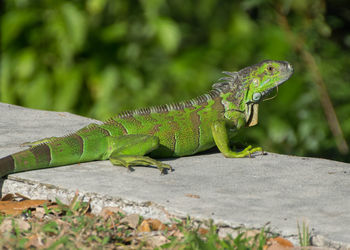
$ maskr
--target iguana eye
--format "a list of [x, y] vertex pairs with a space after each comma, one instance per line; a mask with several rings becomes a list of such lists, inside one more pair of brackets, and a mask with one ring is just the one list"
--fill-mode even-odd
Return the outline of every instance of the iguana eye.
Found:
[[253, 101], [257, 102], [258, 101], [261, 99], [261, 94], [259, 93], [254, 93], [252, 99], [253, 97]]
[[274, 67], [270, 65], [270, 66], [267, 67], [267, 69], [269, 72], [273, 72], [274, 68]]

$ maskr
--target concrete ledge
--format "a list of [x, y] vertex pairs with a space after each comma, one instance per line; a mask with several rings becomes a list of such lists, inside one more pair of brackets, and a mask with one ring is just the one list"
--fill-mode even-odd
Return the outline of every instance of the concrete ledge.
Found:
[[[146, 217], [159, 218], [165, 222], [172, 216], [182, 217], [189, 215], [199, 220], [212, 218], [217, 223], [235, 228], [240, 226], [259, 228], [269, 222], [272, 229], [295, 242], [297, 234], [296, 222], [308, 221], [311, 229], [315, 245], [340, 249], [350, 249], [350, 164], [320, 159], [288, 156], [270, 153], [263, 156], [258, 154], [255, 158], [227, 159], [217, 152], [164, 161], [174, 166], [175, 171], [164, 176], [160, 175], [157, 169], [138, 167], [131, 173], [123, 168], [113, 166], [107, 161], [101, 161], [33, 171], [9, 175], [7, 179], [0, 183], [2, 193], [17, 192], [32, 198], [49, 199], [54, 200], [56, 197], [65, 202], [73, 197], [76, 189], [85, 200], [92, 198], [92, 209], [97, 212], [104, 206], [116, 205], [131, 213], [138, 213]], [[53, 136], [60, 136], [74, 131], [90, 123], [97, 121], [66, 113], [33, 110], [0, 103], [0, 157], [22, 150], [21, 143]]]

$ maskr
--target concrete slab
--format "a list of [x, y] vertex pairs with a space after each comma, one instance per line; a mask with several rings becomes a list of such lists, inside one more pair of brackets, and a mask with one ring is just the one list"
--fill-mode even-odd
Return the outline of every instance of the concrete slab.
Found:
[[[226, 226], [235, 227], [241, 226], [259, 228], [269, 222], [272, 229], [295, 242], [297, 234], [296, 222], [307, 221], [312, 229], [313, 241], [317, 246], [328, 246], [350, 250], [350, 164], [321, 159], [289, 156], [275, 154], [259, 155], [254, 158], [226, 159], [220, 153], [213, 153], [205, 154], [164, 161], [174, 166], [175, 171], [164, 176], [160, 175], [157, 169], [138, 167], [131, 173], [120, 167], [114, 167], [107, 161], [94, 162], [8, 175], [7, 179], [0, 182], [2, 193], [17, 192], [32, 198], [52, 199], [56, 197], [66, 202], [78, 190], [85, 199], [92, 199], [93, 210], [97, 211], [106, 205], [118, 205], [131, 214], [136, 212], [146, 217], [158, 217], [164, 221], [173, 216], [181, 217], [189, 215], [199, 220], [212, 218], [216, 222]], [[89, 123], [98, 121], [66, 113], [35, 110], [0, 103], [0, 157], [22, 150], [21, 143], [51, 136], [60, 136], [74, 131]]]

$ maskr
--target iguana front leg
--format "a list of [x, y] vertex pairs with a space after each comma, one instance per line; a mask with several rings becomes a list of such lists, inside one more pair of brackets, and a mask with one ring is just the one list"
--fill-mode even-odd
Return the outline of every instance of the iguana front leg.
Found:
[[159, 145], [159, 141], [158, 137], [146, 135], [123, 135], [125, 136], [111, 137], [108, 138], [109, 142], [109, 150], [110, 154], [108, 158], [112, 163], [113, 165], [120, 166], [124, 166], [130, 170], [130, 167], [137, 165], [148, 166], [152, 165], [157, 167], [163, 174], [168, 170], [172, 171], [172, 167], [169, 165], [156, 160], [146, 156], [145, 155], [151, 152], [156, 149]]
[[257, 151], [263, 151], [261, 147], [256, 147], [254, 148], [250, 145], [240, 152], [235, 152], [230, 149], [229, 142], [229, 138], [227, 130], [225, 121], [221, 120], [216, 120], [218, 121], [213, 122], [211, 126], [212, 134], [217, 147], [218, 147], [220, 151], [225, 157], [232, 158], [241, 158], [246, 156], [250, 156], [253, 153]]

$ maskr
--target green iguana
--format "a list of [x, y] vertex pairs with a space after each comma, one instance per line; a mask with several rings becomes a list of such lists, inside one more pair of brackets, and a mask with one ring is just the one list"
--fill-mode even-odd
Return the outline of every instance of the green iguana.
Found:
[[0, 177], [13, 173], [30, 170], [66, 165], [83, 162], [109, 159], [113, 164], [129, 168], [134, 165], [155, 166], [163, 173], [168, 170], [172, 170], [171, 166], [151, 158], [177, 157], [191, 155], [211, 148], [216, 145], [225, 157], [232, 158], [249, 156], [256, 151], [262, 151], [261, 147], [253, 147], [249, 146], [240, 152], [230, 150], [230, 140], [238, 129], [244, 126], [252, 126], [257, 124], [258, 110], [258, 103], [274, 89], [290, 78], [293, 73], [293, 68], [288, 62], [282, 61], [265, 60], [257, 64], [243, 69], [237, 72], [223, 72], [226, 76], [213, 85], [211, 91], [188, 101], [123, 112], [99, 125], [91, 124], [72, 134], [62, 137], [53, 137], [25, 144], [31, 148], [0, 159]]

